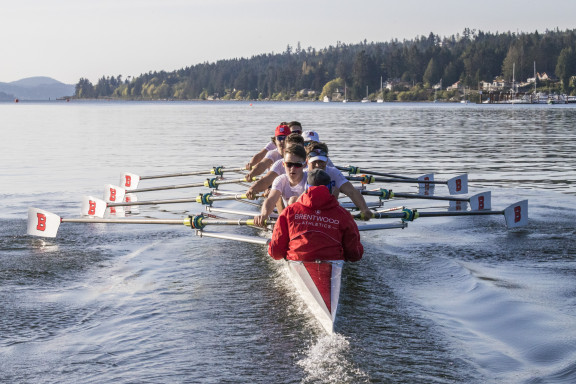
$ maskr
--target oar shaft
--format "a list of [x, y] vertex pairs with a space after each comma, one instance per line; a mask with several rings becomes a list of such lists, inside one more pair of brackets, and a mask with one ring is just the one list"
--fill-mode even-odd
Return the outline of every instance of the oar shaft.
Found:
[[63, 218], [62, 217], [61, 222], [76, 223], [95, 223], [118, 224], [158, 224], [181, 225], [189, 225], [189, 218], [183, 219], [116, 219], [84, 218], [73, 218], [69, 219]]
[[181, 198], [183, 199], [161, 200], [139, 201], [130, 202], [114, 203], [107, 203], [107, 207], [119, 207], [126, 206], [147, 205], [170, 204], [185, 203], [192, 202], [196, 202], [196, 198]]
[[[225, 180], [213, 178], [200, 183], [187, 184], [164, 186], [145, 188], [130, 190], [129, 193], [133, 193], [164, 190], [177, 189], [191, 188], [198, 187], [203, 187], [216, 188], [220, 185], [225, 184], [230, 184], [246, 182], [246, 178], [238, 179]], [[257, 178], [253, 178], [253, 181], [258, 179]]]
[[[215, 169], [211, 169], [213, 170], [201, 171], [186, 172], [158, 175], [140, 176], [140, 180], [154, 179], [165, 178], [175, 177], [190, 176], [200, 175], [215, 174]], [[245, 170], [244, 168], [232, 168], [218, 167], [221, 173], [228, 172], [239, 172]]]
[[355, 167], [347, 167], [337, 166], [336, 168], [342, 171], [345, 171], [350, 173], [351, 174], [364, 173], [378, 176], [382, 176], [389, 177], [397, 179], [412, 179], [414, 178], [394, 174], [378, 172], [370, 170], [363, 169]]
[[504, 211], [482, 210], [484, 211], [458, 211], [436, 212], [418, 212], [419, 217], [437, 217], [458, 216], [474, 216], [489, 215], [493, 215], [504, 214]]
[[[468, 198], [463, 198], [447, 196], [448, 197], [440, 196], [432, 196], [419, 194], [403, 193], [391, 192], [393, 197], [397, 197], [413, 199], [423, 199], [436, 200], [459, 201], [467, 202], [471, 200]], [[361, 194], [365, 195], [374, 196], [382, 196], [384, 192], [380, 191], [361, 191]]]
[[184, 184], [180, 185], [162, 186], [156, 187], [142, 188], [131, 190], [130, 189], [129, 193], [137, 193], [142, 192], [157, 191], [175, 189], [191, 188], [196, 187], [203, 187], [205, 183], [201, 182], [203, 183]]
[[[422, 180], [410, 178], [403, 179], [397, 178], [372, 177], [370, 181], [373, 182], [379, 182], [402, 183], [406, 183], [429, 184], [447, 184], [447, 181], [438, 181]], [[360, 182], [367, 180], [363, 177], [359, 176], [344, 176], [350, 181], [362, 181]]]
[[196, 234], [201, 237], [208, 237], [224, 239], [232, 240], [250, 243], [256, 244], [267, 245], [269, 240], [264, 238], [253, 236], [230, 234], [214, 232], [208, 232], [201, 230], [196, 230]]

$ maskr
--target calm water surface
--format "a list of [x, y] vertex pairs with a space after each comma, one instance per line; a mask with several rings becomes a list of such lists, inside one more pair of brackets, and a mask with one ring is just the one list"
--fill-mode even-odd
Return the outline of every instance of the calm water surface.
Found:
[[[490, 106], [432, 104], [216, 103], [0, 103], [0, 383], [564, 383], [576, 383], [576, 184], [576, 108], [569, 106]], [[186, 227], [63, 224], [56, 239], [32, 238], [26, 235], [26, 214], [31, 205], [68, 217], [78, 217], [82, 195], [102, 196], [104, 184], [117, 183], [123, 170], [145, 175], [208, 169], [217, 165], [239, 166], [264, 145], [280, 121], [299, 120], [329, 144], [333, 162], [414, 176], [434, 171], [438, 180], [468, 172], [471, 194], [491, 190], [494, 209], [501, 209], [518, 200], [530, 199], [530, 225], [524, 229], [507, 231], [502, 216], [419, 219], [403, 230], [364, 232], [365, 257], [358, 263], [346, 265], [336, 335], [326, 337], [294, 293], [281, 265], [268, 257], [262, 246], [197, 237]], [[202, 212], [198, 204], [141, 207], [139, 217], [177, 217]], [[196, 196], [203, 189], [150, 192], [140, 200]], [[399, 200], [386, 205], [438, 210], [446, 205], [439, 201]], [[147, 186], [201, 181], [202, 177], [146, 181]], [[416, 192], [411, 185], [377, 185], [399, 192]], [[250, 228], [229, 228], [234, 233], [257, 234]], [[440, 185], [435, 194], [448, 194]]]

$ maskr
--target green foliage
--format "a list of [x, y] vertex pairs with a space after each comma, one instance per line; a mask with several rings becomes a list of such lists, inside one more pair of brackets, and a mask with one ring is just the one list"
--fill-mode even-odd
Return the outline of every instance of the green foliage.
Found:
[[[381, 76], [385, 81], [403, 81], [410, 86], [422, 83], [426, 89], [442, 80], [444, 88], [460, 80], [467, 87], [476, 88], [479, 81], [491, 81], [497, 76], [502, 76], [507, 80], [512, 80], [512, 67], [517, 81], [533, 76], [533, 66], [535, 61], [539, 73], [555, 74], [562, 80], [565, 92], [570, 88], [570, 77], [576, 74], [575, 54], [576, 46], [576, 30], [538, 32], [517, 34], [509, 32], [494, 34], [465, 28], [464, 33], [442, 38], [432, 33], [409, 40], [373, 43], [339, 44], [318, 50], [288, 46], [282, 54], [264, 54], [247, 58], [221, 60], [214, 63], [203, 63], [170, 72], [150, 72], [124, 81], [121, 76], [104, 76], [94, 85], [82, 77], [76, 86], [76, 97], [80, 98], [167, 99], [189, 100], [194, 99], [251, 99], [288, 100], [298, 96], [301, 89], [321, 90], [320, 100], [326, 95], [330, 97], [335, 88], [347, 85], [348, 97], [358, 100], [366, 96], [366, 86], [372, 93], [379, 89]], [[395, 89], [395, 93], [385, 94], [385, 99], [425, 100], [430, 98], [429, 91], [409, 89]]]
[[321, 100], [326, 96], [331, 97], [334, 92], [335, 92], [337, 88], [344, 88], [344, 80], [341, 78], [336, 78], [326, 83], [323, 88], [320, 96], [320, 100]]

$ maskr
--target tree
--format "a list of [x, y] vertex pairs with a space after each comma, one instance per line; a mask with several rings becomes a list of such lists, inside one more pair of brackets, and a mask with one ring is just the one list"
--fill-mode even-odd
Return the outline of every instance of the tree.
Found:
[[95, 96], [94, 91], [94, 87], [92, 83], [87, 79], [83, 78], [81, 78], [75, 87], [75, 96], [78, 98], [92, 98]]
[[323, 88], [322, 92], [320, 96], [320, 99], [322, 99], [326, 96], [331, 97], [334, 92], [335, 92], [337, 88], [341, 88], [344, 87], [344, 80], [341, 78], [336, 78], [326, 83]]
[[438, 83], [442, 75], [441, 70], [434, 57], [432, 58], [431, 58], [429, 62], [425, 72], [424, 73], [423, 79], [424, 83], [428, 85], [428, 87]]
[[567, 93], [569, 92], [570, 84], [570, 78], [574, 75], [576, 75], [576, 54], [573, 48], [570, 47], [562, 49], [558, 58], [555, 72], [559, 79], [561, 80], [562, 84], [563, 91]]

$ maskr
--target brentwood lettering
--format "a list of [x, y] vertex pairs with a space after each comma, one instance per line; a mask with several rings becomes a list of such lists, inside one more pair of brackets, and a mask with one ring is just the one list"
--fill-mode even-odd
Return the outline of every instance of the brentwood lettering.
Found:
[[327, 223], [338, 225], [339, 224], [339, 220], [330, 217], [314, 215], [306, 214], [295, 214], [295, 220], [302, 220], [314, 222]]

